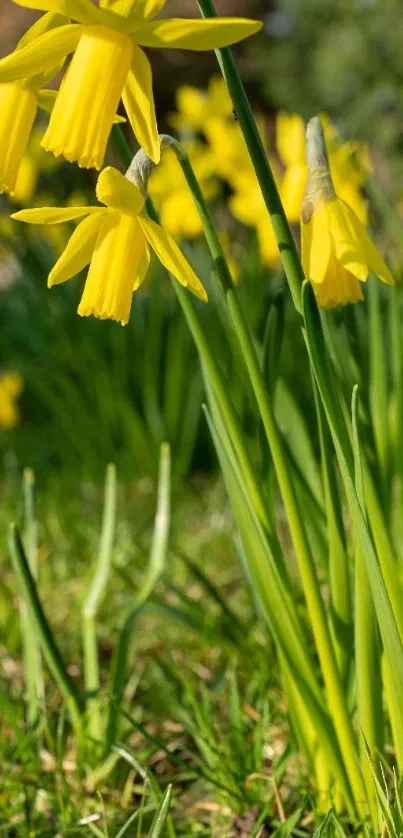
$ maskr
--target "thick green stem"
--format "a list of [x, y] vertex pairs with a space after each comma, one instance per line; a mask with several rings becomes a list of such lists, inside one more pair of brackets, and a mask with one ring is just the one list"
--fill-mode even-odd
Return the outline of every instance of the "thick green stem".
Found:
[[[296, 309], [301, 312], [301, 287], [304, 277], [296, 246], [276, 185], [258, 130], [249, 101], [247, 97], [232, 54], [230, 48], [223, 48], [216, 51], [218, 61], [229, 91], [248, 150], [272, 224], [274, 234], [277, 241], [284, 270]], [[213, 0], [196, 0], [204, 18], [209, 18], [217, 16]]]

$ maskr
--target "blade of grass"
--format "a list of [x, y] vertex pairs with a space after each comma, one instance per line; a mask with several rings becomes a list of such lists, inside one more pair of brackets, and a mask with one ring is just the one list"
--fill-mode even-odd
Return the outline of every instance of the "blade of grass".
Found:
[[21, 593], [28, 607], [32, 622], [35, 626], [36, 633], [40, 640], [44, 655], [50, 670], [64, 696], [69, 709], [72, 722], [77, 734], [81, 733], [82, 726], [81, 713], [81, 703], [78, 691], [68, 672], [45, 615], [40, 601], [34, 578], [31, 573], [22, 542], [16, 524], [10, 524], [8, 543], [10, 556], [13, 568]]
[[101, 739], [102, 733], [101, 712], [99, 691], [100, 687], [96, 624], [99, 605], [104, 595], [110, 574], [112, 559], [113, 544], [115, 535], [117, 496], [116, 467], [110, 463], [107, 468], [105, 482], [103, 516], [99, 550], [94, 574], [87, 597], [82, 608], [82, 635], [84, 658], [84, 679], [87, 701], [88, 722], [90, 735], [95, 739]]
[[134, 597], [134, 601], [125, 617], [120, 634], [115, 658], [112, 682], [110, 693], [110, 702], [106, 736], [108, 744], [114, 743], [117, 735], [119, 711], [127, 675], [127, 664], [134, 623], [140, 611], [153, 591], [164, 569], [167, 555], [171, 516], [170, 503], [171, 481], [171, 468], [170, 449], [168, 443], [162, 443], [160, 451], [160, 460], [158, 480], [157, 505], [155, 517], [153, 535], [146, 576], [140, 589]]

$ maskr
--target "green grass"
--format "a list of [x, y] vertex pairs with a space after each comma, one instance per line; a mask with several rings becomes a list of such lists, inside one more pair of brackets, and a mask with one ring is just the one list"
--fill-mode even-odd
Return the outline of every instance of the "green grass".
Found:
[[[15, 579], [7, 561], [3, 562], [1, 624], [2, 722], [1, 835], [79, 835], [91, 828], [95, 834], [118, 835], [128, 818], [143, 810], [140, 835], [147, 835], [157, 803], [170, 782], [173, 786], [171, 810], [176, 835], [230, 835], [235, 819], [251, 811], [275, 824], [279, 817], [275, 796], [279, 792], [287, 815], [297, 806], [296, 785], [307, 783], [304, 768], [287, 743], [289, 735], [282, 692], [270, 639], [255, 613], [234, 558], [233, 525], [221, 484], [205, 483], [182, 498], [172, 522], [171, 545], [164, 574], [135, 625], [116, 749], [86, 735], [80, 743], [73, 734], [66, 709], [55, 682], [44, 664], [44, 692], [38, 721], [27, 724], [27, 701]], [[81, 615], [98, 546], [101, 511], [101, 495], [91, 486], [80, 486], [62, 509], [51, 491], [42, 492], [38, 485], [38, 588], [45, 613], [72, 680], [79, 688], [83, 681], [83, 659], [80, 638]], [[154, 492], [151, 484], [119, 488], [116, 537], [112, 557], [113, 566], [105, 598], [97, 619], [102, 713], [109, 699], [111, 663], [123, 618], [143, 580], [154, 512]], [[20, 500], [15, 490], [3, 491], [1, 527], [3, 536]], [[93, 814], [99, 819], [81, 826], [79, 822]], [[136, 835], [134, 819], [127, 834]]]

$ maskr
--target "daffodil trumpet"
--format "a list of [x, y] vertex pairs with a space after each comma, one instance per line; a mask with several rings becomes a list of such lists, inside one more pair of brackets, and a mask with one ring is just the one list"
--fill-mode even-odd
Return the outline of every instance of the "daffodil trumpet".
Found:
[[93, 315], [102, 319], [111, 319], [125, 325], [129, 319], [133, 294], [145, 280], [150, 262], [150, 249], [154, 251], [162, 264], [178, 281], [203, 301], [207, 300], [206, 292], [195, 273], [172, 237], [148, 217], [145, 210], [145, 198], [137, 187], [113, 167], [106, 167], [99, 176], [96, 189], [97, 198], [104, 206], [30, 209], [15, 213], [12, 218], [33, 224], [53, 224], [81, 219], [66, 248], [49, 274], [48, 287], [67, 281], [90, 265], [78, 311], [81, 316]]
[[14, 0], [20, 5], [44, 11], [59, 12], [73, 21], [41, 34], [0, 62], [0, 83], [13, 81], [46, 72], [56, 63], [63, 62], [67, 55], [75, 53], [62, 81], [43, 142], [44, 148], [84, 167], [101, 168], [114, 118], [121, 98], [138, 142], [156, 164], [160, 160], [160, 150], [153, 97], [151, 65], [141, 47], [155, 47], [197, 50], [209, 50], [238, 42], [261, 29], [261, 22], [238, 18], [217, 18], [209, 21], [180, 19], [153, 19], [165, 4], [165, 0], [110, 0], [100, 7], [88, 0]]
[[301, 219], [301, 233], [302, 263], [306, 276], [311, 280], [319, 308], [328, 309], [349, 303], [355, 303], [363, 299], [360, 283], [366, 281], [370, 272], [387, 284], [394, 285], [391, 273], [363, 225], [350, 206], [336, 195], [330, 172], [321, 122], [317, 116], [307, 124], [307, 151], [308, 179]]

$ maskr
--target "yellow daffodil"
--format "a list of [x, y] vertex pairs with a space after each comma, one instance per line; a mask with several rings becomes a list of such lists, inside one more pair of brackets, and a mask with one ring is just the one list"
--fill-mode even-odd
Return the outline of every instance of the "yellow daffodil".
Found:
[[145, 215], [144, 198], [136, 186], [114, 168], [108, 166], [99, 176], [96, 189], [97, 198], [104, 206], [88, 207], [50, 208], [23, 210], [14, 214], [13, 218], [33, 224], [56, 224], [83, 218], [74, 232], [66, 248], [49, 275], [48, 287], [62, 283], [79, 273], [89, 264], [89, 269], [78, 311], [81, 316], [93, 315], [102, 319], [112, 319], [125, 325], [129, 320], [132, 296], [145, 279], [150, 261], [150, 246], [168, 271], [180, 282], [202, 300], [206, 300], [207, 296], [201, 283], [171, 236]]
[[108, 139], [119, 103], [122, 99], [135, 136], [150, 158], [158, 164], [160, 153], [152, 89], [152, 76], [150, 64], [141, 46], [150, 47], [208, 50], [237, 42], [258, 31], [262, 23], [241, 18], [187, 19], [153, 19], [165, 4], [164, 0], [109, 0], [100, 7], [88, 0], [14, 0], [20, 5], [45, 11], [60, 12], [75, 21], [42, 34], [0, 62], [0, 82], [8, 82], [49, 71], [49, 67], [75, 53], [63, 78], [43, 141], [44, 147], [56, 155], [64, 155], [69, 161], [77, 161], [80, 166], [101, 168]]
[[[191, 238], [201, 235], [202, 225], [192, 195], [188, 187], [175, 154], [172, 150], [168, 149], [163, 154], [160, 164], [152, 172], [149, 183], [149, 193], [159, 210], [162, 227], [176, 238], [186, 237]], [[214, 158], [210, 150], [200, 142], [193, 142], [184, 146], [205, 197], [211, 197], [217, 189], [209, 179], [214, 169]]]
[[[26, 195], [29, 182], [32, 186], [34, 179], [33, 167], [26, 162], [25, 168], [21, 174], [21, 180], [17, 187], [18, 178], [22, 161], [25, 155], [38, 109], [43, 108], [47, 111], [47, 91], [42, 91], [41, 87], [58, 71], [57, 59], [48, 69], [47, 73], [33, 71], [25, 78], [4, 81], [0, 73], [0, 192], [13, 195], [16, 191]], [[30, 48], [32, 41], [43, 36], [50, 35], [53, 30], [65, 22], [65, 18], [58, 14], [47, 14], [31, 27], [20, 41], [14, 54], [17, 57], [24, 54], [25, 50]]]
[[224, 79], [214, 75], [210, 80], [206, 92], [189, 85], [181, 85], [176, 92], [176, 101], [177, 113], [171, 114], [170, 123], [175, 129], [185, 134], [191, 131], [195, 132], [204, 131], [207, 121], [211, 119], [227, 119], [232, 115], [233, 107]]
[[19, 423], [19, 413], [17, 404], [17, 400], [21, 393], [23, 388], [23, 379], [18, 373], [14, 372], [4, 374], [0, 376], [0, 428], [6, 429], [10, 429]]
[[340, 305], [357, 302], [363, 298], [360, 282], [365, 282], [370, 271], [385, 283], [393, 285], [393, 279], [390, 272], [362, 223], [352, 209], [336, 195], [329, 169], [322, 129], [319, 117], [314, 117], [307, 126], [307, 155], [309, 176], [302, 214], [301, 233], [302, 261], [305, 275], [311, 280], [319, 306], [325, 310]]
[[276, 123], [276, 131], [277, 149], [285, 168], [281, 181], [279, 190], [281, 199], [288, 219], [291, 223], [297, 223], [300, 217], [307, 177], [307, 169], [305, 155], [305, 127], [303, 119], [297, 114], [289, 114], [281, 111], [277, 116]]

